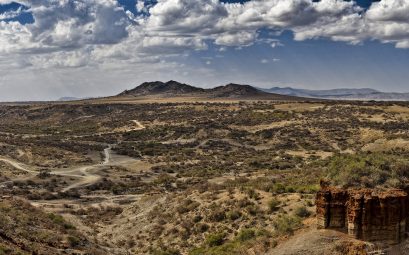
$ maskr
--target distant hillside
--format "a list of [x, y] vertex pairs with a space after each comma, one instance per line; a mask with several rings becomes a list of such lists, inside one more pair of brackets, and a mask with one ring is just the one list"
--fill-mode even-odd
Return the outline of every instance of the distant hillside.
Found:
[[260, 89], [266, 92], [292, 96], [303, 97], [315, 98], [328, 99], [351, 100], [368, 100], [401, 101], [409, 101], [409, 93], [404, 93], [382, 92], [372, 89], [368, 88], [350, 89], [341, 89], [321, 90], [317, 90], [299, 89], [288, 87], [280, 88], [282, 87], [275, 87], [268, 89]]
[[73, 101], [80, 100], [83, 98], [71, 97], [62, 97], [57, 100], [58, 101]]
[[239, 98], [242, 97], [260, 97], [267, 96], [267, 97], [271, 95], [270, 93], [267, 93], [257, 89], [249, 85], [242, 85], [230, 83], [224, 86], [215, 87], [215, 88], [207, 90], [207, 93], [213, 97]]
[[130, 90], [126, 90], [118, 95], [119, 97], [128, 96], [138, 97], [145, 96], [171, 97], [186, 96], [208, 98], [220, 98], [243, 99], [288, 100], [299, 100], [300, 98], [285, 96], [263, 91], [249, 85], [243, 85], [230, 83], [230, 84], [209, 89], [198, 88], [193, 86], [173, 81], [164, 82], [156, 81], [154, 82], [145, 82], [135, 88]]
[[179, 95], [196, 93], [200, 93], [204, 92], [204, 89], [198, 88], [185, 84], [174, 81], [169, 81], [165, 83], [158, 81], [153, 82], [145, 82], [133, 89], [122, 92], [119, 96], [130, 95], [134, 96], [153, 95]]

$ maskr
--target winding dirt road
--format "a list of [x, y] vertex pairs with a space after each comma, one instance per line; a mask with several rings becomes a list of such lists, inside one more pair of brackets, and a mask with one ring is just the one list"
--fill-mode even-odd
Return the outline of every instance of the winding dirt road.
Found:
[[[101, 170], [109, 164], [111, 160], [111, 146], [107, 147], [109, 148], [104, 149], [104, 159], [101, 163], [93, 165], [77, 167], [72, 169], [63, 169], [51, 171], [50, 174], [60, 176], [78, 178], [79, 180], [61, 190], [62, 192], [66, 192], [74, 188], [86, 186], [93, 184], [100, 180], [102, 178], [98, 175], [94, 174], [90, 172], [91, 170], [96, 171]], [[19, 170], [29, 173], [33, 176], [38, 175], [40, 171], [34, 170], [33, 171], [34, 167], [30, 168], [24, 164], [9, 158], [0, 157], [0, 161], [4, 162], [10, 165]], [[0, 183], [0, 186], [3, 186], [13, 182], [13, 180]]]
[[[95, 170], [100, 170], [110, 163], [111, 154], [110, 156], [111, 148], [111, 146], [107, 147], [109, 148], [104, 149], [104, 159], [102, 163], [94, 165], [81, 167], [68, 172], [62, 173], [59, 171], [54, 171], [50, 173], [52, 174], [71, 177], [78, 177], [83, 179], [78, 182], [74, 183], [63, 189], [62, 192], [66, 192], [74, 188], [75, 188], [83, 186], [87, 186], [95, 183], [101, 179], [101, 176], [94, 174], [93, 174], [88, 171]], [[75, 174], [77, 172], [80, 174]]]
[[[111, 165], [117, 165], [125, 162], [111, 162], [112, 160], [111, 150], [112, 146], [110, 144], [104, 151], [104, 158], [102, 162], [97, 164], [86, 166], [82, 166], [69, 169], [60, 169], [51, 171], [50, 174], [58, 176], [61, 176], [77, 178], [79, 180], [61, 190], [62, 192], [66, 192], [72, 189], [80, 187], [88, 186], [97, 182], [101, 179], [101, 176], [94, 173], [103, 169]], [[16, 179], [7, 181], [0, 183], [0, 187], [8, 184], [12, 184], [16, 180], [25, 180], [35, 176], [40, 173], [34, 166], [28, 166], [13, 159], [7, 158], [0, 156], [0, 161], [4, 162], [12, 166], [17, 169], [28, 173], [33, 176], [23, 179]], [[127, 130], [123, 130], [123, 132], [127, 132], [132, 131], [145, 129], [146, 127], [137, 120], [131, 120], [129, 121], [135, 125]], [[74, 136], [77, 137], [82, 137], [80, 136]]]
[[[87, 186], [95, 183], [99, 181], [102, 177], [94, 173], [105, 168], [110, 165], [122, 164], [119, 162], [112, 162], [112, 158], [111, 151], [112, 146], [110, 145], [104, 149], [104, 160], [100, 163], [92, 165], [86, 166], [82, 166], [69, 169], [60, 169], [51, 171], [50, 174], [60, 176], [73, 177], [79, 180], [75, 182], [60, 191], [65, 192], [75, 188]], [[17, 180], [26, 180], [40, 173], [34, 166], [28, 166], [13, 159], [7, 158], [0, 156], [0, 161], [4, 162], [12, 166], [17, 169], [28, 173], [32, 175], [31, 177]], [[122, 131], [126, 132], [145, 129], [146, 127], [136, 120], [131, 120], [129, 121], [135, 125], [130, 128]], [[12, 184], [14, 180], [6, 181], [0, 183], [0, 187], [8, 184]], [[75, 137], [82, 137], [80, 136], [72, 136]]]
[[37, 174], [40, 172], [33, 170], [29, 169], [23, 164], [13, 160], [6, 158], [0, 157], [0, 161], [4, 162], [10, 165], [19, 170], [29, 173], [33, 174]]

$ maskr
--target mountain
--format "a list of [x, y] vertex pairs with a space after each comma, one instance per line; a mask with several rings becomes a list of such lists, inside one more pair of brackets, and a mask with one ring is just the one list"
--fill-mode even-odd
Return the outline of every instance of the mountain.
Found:
[[409, 100], [409, 93], [382, 92], [372, 89], [368, 88], [350, 89], [341, 89], [319, 90], [298, 89], [289, 87], [274, 87], [269, 89], [259, 89], [266, 92], [292, 96], [303, 97], [315, 98], [326, 99], [351, 100], [369, 100], [392, 101], [405, 101]]
[[230, 84], [209, 89], [198, 88], [193, 86], [177, 82], [178, 81], [172, 81], [164, 82], [156, 81], [154, 82], [146, 82], [130, 90], [126, 90], [118, 95], [120, 97], [141, 97], [145, 96], [168, 97], [176, 97], [185, 96], [190, 97], [213, 98], [247, 99], [264, 100], [300, 100], [300, 98], [285, 96], [277, 94], [265, 92], [249, 85], [243, 85], [230, 83]]
[[270, 96], [273, 94], [264, 92], [249, 85], [242, 85], [230, 83], [224, 86], [219, 86], [212, 89], [207, 90], [208, 94], [212, 96], [213, 97], [231, 98], [250, 97], [259, 97]]
[[135, 96], [158, 95], [180, 95], [189, 94], [200, 93], [204, 92], [204, 89], [198, 88], [185, 84], [170, 80], [166, 83], [158, 81], [152, 82], [147, 82], [143, 83], [135, 88], [130, 90], [126, 90], [118, 96]]

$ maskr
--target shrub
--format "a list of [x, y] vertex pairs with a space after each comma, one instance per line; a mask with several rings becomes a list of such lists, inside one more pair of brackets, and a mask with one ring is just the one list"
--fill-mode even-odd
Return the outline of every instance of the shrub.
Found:
[[295, 209], [295, 215], [299, 216], [297, 217], [305, 218], [309, 216], [310, 216], [311, 213], [309, 212], [305, 206], [302, 206]]
[[203, 233], [207, 231], [209, 229], [209, 225], [202, 223], [200, 224], [198, 224], [196, 228], [199, 233]]
[[255, 230], [251, 229], [242, 229], [239, 233], [237, 237], [237, 241], [238, 240], [242, 242], [252, 239], [256, 237], [256, 234]]
[[193, 222], [196, 223], [200, 222], [203, 218], [201, 215], [195, 215], [193, 219]]
[[227, 218], [233, 221], [237, 220], [238, 219], [242, 216], [241, 212], [236, 210], [232, 210], [234, 211], [230, 211], [227, 215]]
[[184, 201], [183, 202], [183, 203], [175, 209], [179, 212], [177, 213], [183, 214], [193, 210], [199, 206], [201, 204], [193, 200], [188, 199]]
[[225, 212], [223, 211], [216, 211], [212, 213], [209, 217], [209, 218], [211, 221], [218, 222], [223, 221], [226, 217]]
[[12, 254], [12, 252], [13, 250], [8, 247], [4, 247], [3, 245], [0, 245], [0, 255]]
[[274, 212], [278, 210], [279, 208], [279, 204], [280, 206], [281, 202], [275, 198], [271, 199], [268, 203], [268, 207], [270, 212]]
[[260, 198], [260, 196], [258, 192], [253, 189], [247, 189], [246, 192], [249, 197], [250, 198], [255, 200], [259, 200]]
[[310, 200], [309, 199], [306, 203], [307, 206], [310, 207], [314, 206], [314, 203]]
[[279, 218], [273, 223], [273, 224], [278, 235], [286, 235], [293, 234], [294, 231], [302, 225], [301, 221], [299, 217], [289, 216], [284, 216]]
[[328, 176], [335, 184], [342, 185], [346, 187], [357, 186], [374, 187], [380, 185], [384, 185], [390, 178], [403, 179], [409, 175], [407, 171], [409, 168], [406, 161], [403, 161], [397, 158], [392, 155], [378, 152], [372, 153], [361, 152], [354, 155], [337, 155], [331, 158], [328, 164]]
[[179, 255], [181, 254], [177, 249], [164, 247], [157, 250], [154, 250], [152, 254], [155, 255]]
[[79, 245], [80, 243], [80, 239], [74, 236], [68, 236], [68, 241], [71, 247], [75, 247]]
[[224, 233], [218, 233], [214, 234], [209, 234], [206, 239], [206, 244], [210, 247], [218, 246], [222, 245], [224, 241], [225, 235]]
[[257, 215], [260, 211], [260, 207], [256, 205], [250, 205], [246, 207], [246, 211], [251, 215], [253, 216]]

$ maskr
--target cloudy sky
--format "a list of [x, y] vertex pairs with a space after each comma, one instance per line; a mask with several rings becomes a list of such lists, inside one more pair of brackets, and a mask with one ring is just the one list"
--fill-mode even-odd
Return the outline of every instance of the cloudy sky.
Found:
[[231, 82], [254, 85], [262, 87], [287, 86], [316, 89], [344, 87], [369, 87], [385, 91], [409, 91], [409, 0], [354, 1], [332, 0], [251, 0], [247, 1], [191, 0], [0, 0], [0, 101], [23, 100], [47, 100], [67, 96], [83, 97], [111, 95], [146, 81], [172, 79], [198, 86], [211, 87]]

